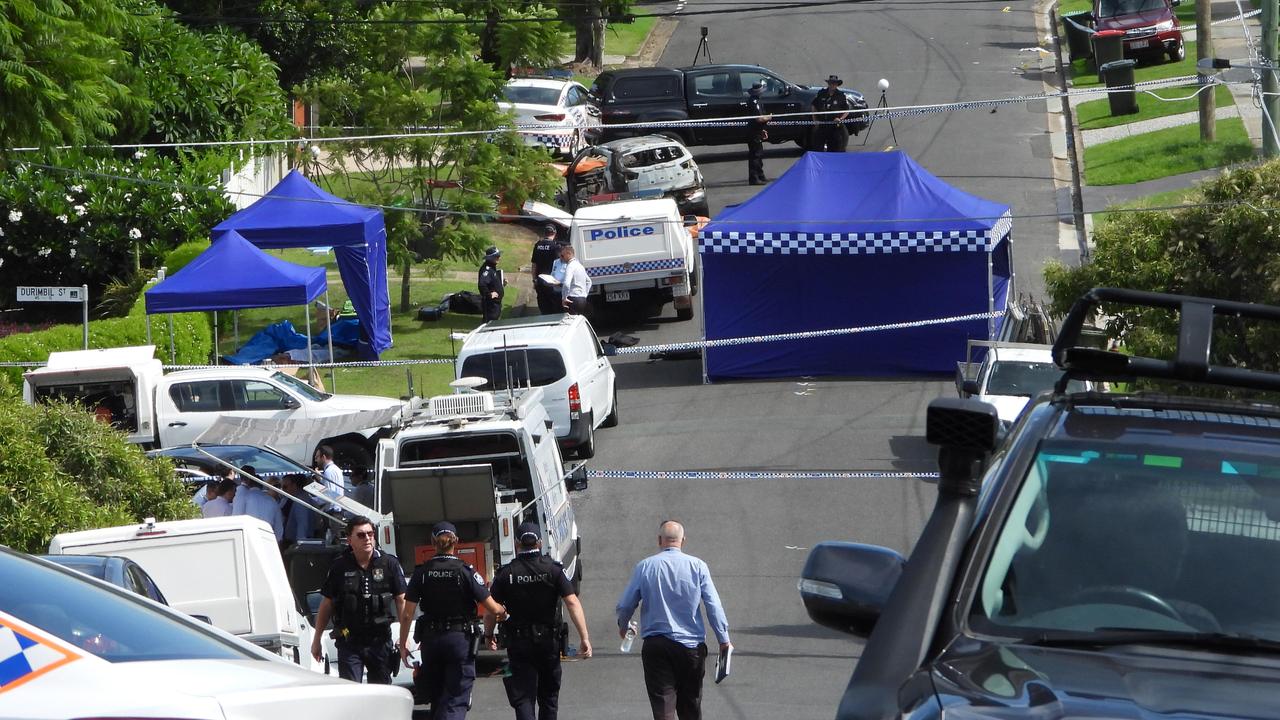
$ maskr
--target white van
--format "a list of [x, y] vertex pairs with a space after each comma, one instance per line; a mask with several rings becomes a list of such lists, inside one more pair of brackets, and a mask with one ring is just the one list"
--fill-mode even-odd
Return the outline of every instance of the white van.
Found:
[[477, 389], [492, 391], [525, 386], [542, 387], [542, 402], [553, 423], [555, 434], [562, 449], [572, 450], [578, 458], [592, 458], [595, 452], [594, 435], [596, 427], [615, 427], [619, 421], [615, 374], [592, 327], [585, 317], [573, 315], [551, 315], [504, 319], [486, 323], [467, 335], [455, 365], [457, 377], [479, 377], [489, 381]]
[[165, 591], [170, 606], [189, 615], [204, 616], [215, 626], [308, 669], [314, 664], [309, 652], [312, 630], [289, 584], [273, 530], [265, 521], [247, 516], [159, 522], [149, 520], [141, 524], [57, 534], [50, 543], [49, 554], [124, 556], [140, 564]]

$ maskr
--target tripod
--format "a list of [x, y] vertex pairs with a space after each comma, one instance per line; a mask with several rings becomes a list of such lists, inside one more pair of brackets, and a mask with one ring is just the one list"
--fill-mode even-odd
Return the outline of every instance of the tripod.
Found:
[[701, 38], [691, 65], [696, 65], [700, 57], [705, 56], [708, 63], [715, 64], [711, 56], [709, 48], [708, 31], [708, 27], [701, 27]]
[[889, 107], [886, 96], [886, 91], [882, 89], [881, 94], [876, 106], [869, 115], [869, 120], [861, 146], [865, 146], [869, 140], [870, 132], [878, 115], [883, 113], [889, 123], [895, 147], [898, 143], [892, 118], [887, 109]]

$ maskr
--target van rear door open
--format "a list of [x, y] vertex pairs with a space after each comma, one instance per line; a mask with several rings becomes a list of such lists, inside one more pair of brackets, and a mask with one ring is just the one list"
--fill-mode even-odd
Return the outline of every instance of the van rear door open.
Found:
[[[434, 552], [431, 534], [431, 525], [447, 519], [458, 528], [460, 548], [483, 546], [483, 556], [474, 557], [476, 567], [487, 579], [498, 562], [495, 551], [498, 530], [495, 500], [495, 482], [492, 467], [488, 464], [423, 467], [400, 469], [384, 468], [380, 479], [385, 505], [381, 511], [393, 513], [395, 529], [395, 554], [410, 571]], [[470, 563], [472, 558], [462, 557]]]

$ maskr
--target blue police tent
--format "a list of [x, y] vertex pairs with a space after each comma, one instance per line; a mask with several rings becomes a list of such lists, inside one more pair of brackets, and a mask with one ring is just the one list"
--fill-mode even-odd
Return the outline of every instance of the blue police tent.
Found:
[[391, 346], [390, 305], [386, 274], [387, 266], [386, 231], [381, 211], [352, 203], [325, 192], [295, 169], [262, 198], [215, 226], [212, 232], [215, 245], [232, 230], [260, 248], [273, 249], [296, 247], [333, 247], [342, 281], [359, 319], [362, 333], [368, 338], [368, 344], [361, 343], [361, 356], [371, 360]]
[[[1005, 310], [1012, 279], [1009, 208], [956, 189], [925, 170], [903, 152], [807, 153], [775, 182], [748, 201], [724, 211], [699, 233], [705, 336], [711, 340], [902, 323]], [[806, 375], [870, 376], [954, 372], [956, 360], [963, 360], [967, 339], [995, 339], [1002, 318], [982, 319], [890, 330], [706, 348], [703, 355], [707, 379], [792, 377]]]

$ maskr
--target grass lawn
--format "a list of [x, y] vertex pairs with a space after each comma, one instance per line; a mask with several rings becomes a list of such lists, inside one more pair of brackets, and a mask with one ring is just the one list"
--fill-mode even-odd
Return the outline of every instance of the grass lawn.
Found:
[[1194, 124], [1181, 126], [1087, 147], [1084, 154], [1085, 183], [1094, 186], [1128, 184], [1199, 170], [1223, 166], [1253, 158], [1254, 151], [1240, 118], [1228, 118], [1217, 122], [1217, 141], [1207, 144], [1200, 142], [1198, 126]]
[[[1186, 57], [1177, 63], [1159, 62], [1144, 59], [1140, 60], [1135, 68], [1135, 82], [1141, 82], [1183, 76], [1196, 75], [1196, 42], [1186, 41]], [[1092, 59], [1071, 62], [1072, 85], [1076, 88], [1098, 87], [1104, 85], [1099, 80]]]
[[657, 17], [649, 15], [636, 15], [634, 22], [630, 23], [608, 23], [605, 32], [605, 54], [631, 56], [638, 53], [657, 21]]
[[[383, 360], [398, 360], [454, 357], [449, 333], [473, 329], [480, 324], [479, 316], [446, 313], [436, 322], [419, 322], [416, 318], [419, 306], [437, 304], [445, 294], [461, 290], [476, 291], [475, 279], [428, 279], [418, 265], [410, 288], [411, 310], [406, 313], [398, 312], [400, 280], [398, 271], [390, 269], [393, 347], [382, 355]], [[406, 367], [346, 368], [336, 370], [336, 392], [399, 397], [407, 392]], [[504, 316], [509, 316], [516, 306], [518, 292], [510, 277], [529, 258], [534, 234], [505, 226], [494, 226], [493, 236], [503, 237], [504, 255], [502, 266], [509, 274], [509, 286], [504, 299]], [[296, 306], [247, 310], [239, 312], [239, 337], [242, 344], [263, 327], [283, 320], [290, 320], [299, 332], [305, 332], [305, 308]], [[325, 266], [328, 270], [330, 304], [338, 308], [347, 299], [332, 254], [316, 255], [304, 248], [270, 252], [289, 261], [310, 266]], [[413, 377], [415, 393], [424, 397], [449, 392], [448, 382], [453, 379], [453, 370], [450, 364], [407, 366]], [[231, 327], [231, 313], [220, 313], [219, 353], [227, 354], [235, 351]], [[327, 390], [334, 391], [328, 371], [322, 376]], [[477, 269], [480, 263], [460, 263], [469, 272]]]
[[[1127, 115], [1111, 116], [1108, 99], [1095, 100], [1082, 103], [1075, 108], [1077, 123], [1081, 130], [1090, 130], [1137, 122], [1166, 116], [1198, 111], [1198, 97], [1168, 101], [1163, 101], [1156, 98], [1152, 94], [1165, 98], [1185, 98], [1194, 91], [1195, 85], [1186, 87], [1166, 88], [1138, 93], [1137, 98], [1139, 113]], [[1214, 89], [1217, 108], [1230, 107], [1234, 102], [1229, 89], [1225, 86], [1219, 85]]]

